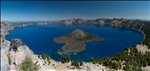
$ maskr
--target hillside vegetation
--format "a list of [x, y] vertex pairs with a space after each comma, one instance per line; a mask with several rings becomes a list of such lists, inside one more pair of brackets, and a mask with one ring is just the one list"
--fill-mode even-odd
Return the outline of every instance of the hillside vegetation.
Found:
[[132, 47], [127, 47], [129, 48], [126, 48], [123, 52], [118, 54], [111, 57], [105, 57], [101, 59], [98, 59], [90, 58], [89, 62], [92, 62], [94, 64], [101, 64], [110, 68], [117, 69], [115, 70], [122, 69], [126, 71], [142, 71], [142, 67], [150, 66], [150, 52], [145, 52], [147, 53], [143, 54], [140, 52], [138, 52], [136, 48]]

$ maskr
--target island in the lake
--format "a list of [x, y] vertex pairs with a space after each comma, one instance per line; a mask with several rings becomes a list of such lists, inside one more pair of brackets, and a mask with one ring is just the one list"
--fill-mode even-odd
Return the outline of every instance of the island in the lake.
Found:
[[58, 50], [57, 54], [58, 53], [60, 55], [71, 53], [75, 53], [84, 51], [85, 49], [85, 45], [86, 47], [85, 42], [98, 41], [103, 41], [104, 39], [105, 38], [101, 38], [96, 35], [92, 34], [90, 34], [82, 30], [78, 29], [77, 29], [72, 32], [63, 36], [56, 38], [54, 38], [54, 41], [58, 43], [64, 43], [64, 47], [63, 45], [62, 50]]

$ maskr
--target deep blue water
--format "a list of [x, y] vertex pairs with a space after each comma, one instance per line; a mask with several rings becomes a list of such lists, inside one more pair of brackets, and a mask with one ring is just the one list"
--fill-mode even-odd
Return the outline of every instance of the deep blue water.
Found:
[[53, 40], [55, 37], [59, 37], [63, 35], [71, 32], [76, 29], [81, 29], [92, 34], [95, 34], [101, 37], [105, 38], [105, 40], [101, 42], [90, 42], [86, 43], [86, 50], [80, 53], [77, 53], [77, 55], [72, 54], [71, 57], [71, 59], [75, 60], [84, 61], [88, 61], [90, 57], [99, 58], [101, 58], [105, 56], [111, 56], [118, 53], [123, 51], [127, 46], [133, 46], [138, 43], [139, 43], [143, 40], [143, 36], [140, 32], [125, 28], [114, 27], [110, 26], [100, 26], [98, 27], [93, 25], [83, 26], [72, 26], [54, 25], [47, 25], [43, 26], [30, 26], [22, 28], [17, 28], [9, 32], [11, 33], [7, 36], [6, 37], [7, 40], [11, 40], [13, 38], [17, 38], [22, 39], [23, 42], [31, 48], [34, 52], [34, 53], [38, 54], [45, 53], [49, 55], [54, 59], [59, 61], [61, 60], [61, 56], [56, 53], [57, 49], [60, 49], [63, 45], [64, 44], [59, 44], [54, 42]]

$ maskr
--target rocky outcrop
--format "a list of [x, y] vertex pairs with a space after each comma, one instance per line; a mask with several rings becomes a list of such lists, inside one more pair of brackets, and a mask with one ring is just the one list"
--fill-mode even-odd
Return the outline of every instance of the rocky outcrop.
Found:
[[15, 28], [9, 24], [8, 21], [1, 21], [1, 27], [0, 25], [1, 29], [1, 33], [0, 36], [3, 37], [4, 37], [9, 34], [9, 31]]
[[148, 46], [140, 44], [141, 45], [137, 44], [139, 45], [136, 45], [136, 50], [137, 48], [138, 52], [140, 52], [144, 54], [147, 52], [150, 52], [150, 49], [148, 49]]
[[19, 49], [17, 48], [21, 46], [25, 46], [25, 45], [20, 39], [12, 39], [10, 45], [10, 50], [13, 50], [15, 52]]
[[7, 55], [9, 51], [9, 46], [10, 42], [8, 41], [3, 41], [5, 42], [1, 43], [1, 71], [9, 71], [10, 67]]
[[10, 42], [6, 40], [1, 45], [1, 71], [18, 71], [20, 69], [20, 65], [27, 55], [29, 57], [34, 61], [32, 62], [38, 62], [39, 67], [42, 67], [45, 63], [46, 62], [42, 59], [38, 58], [38, 55], [34, 54], [32, 50], [30, 50], [28, 46], [27, 46], [19, 39], [15, 39], [17, 38], [13, 39], [12, 38], [11, 42]]

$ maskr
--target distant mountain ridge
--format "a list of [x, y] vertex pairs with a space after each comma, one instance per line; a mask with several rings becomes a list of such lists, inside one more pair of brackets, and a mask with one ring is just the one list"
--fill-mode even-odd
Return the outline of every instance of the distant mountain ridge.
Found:
[[61, 20], [57, 22], [54, 23], [58, 24], [71, 25], [76, 24], [80, 24], [84, 25], [91, 24], [102, 25], [108, 23], [110, 23], [119, 24], [123, 22], [127, 22], [131, 21], [131, 20], [123, 18], [115, 18], [111, 19], [107, 18], [100, 18], [93, 20], [89, 20], [78, 18], [72, 18], [74, 19]]

